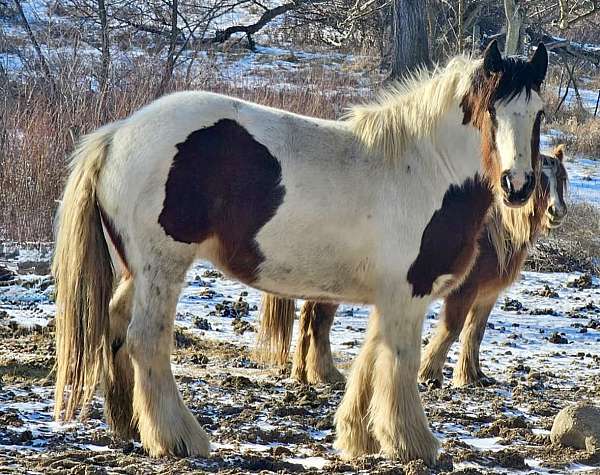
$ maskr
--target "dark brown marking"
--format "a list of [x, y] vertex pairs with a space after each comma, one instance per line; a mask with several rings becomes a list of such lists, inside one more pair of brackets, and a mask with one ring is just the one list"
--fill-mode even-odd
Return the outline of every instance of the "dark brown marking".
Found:
[[[556, 146], [552, 153], [555, 159], [553, 163], [553, 170], [555, 174], [557, 182], [557, 192], [562, 203], [564, 206], [564, 193], [568, 187], [568, 175], [563, 161], [564, 155], [564, 145], [560, 145]], [[541, 155], [544, 157], [548, 157], [547, 155]]]
[[129, 265], [127, 261], [124, 244], [123, 240], [121, 236], [117, 231], [112, 220], [106, 213], [101, 206], [97, 202], [97, 208], [100, 215], [101, 219], [103, 225], [106, 230], [110, 240], [117, 253], [126, 272], [128, 275], [130, 272]]
[[412, 264], [407, 275], [407, 280], [413, 285], [413, 296], [421, 297], [432, 293], [433, 285], [436, 279], [441, 276], [450, 274], [459, 279], [469, 268], [476, 253], [476, 243], [493, 200], [492, 193], [488, 184], [478, 174], [474, 178], [466, 180], [462, 185], [451, 185], [444, 196], [441, 208], [434, 213], [422, 235], [419, 255]]
[[158, 221], [168, 235], [177, 241], [188, 243], [200, 243], [211, 237], [217, 238], [219, 245], [218, 263], [243, 282], [251, 283], [255, 280], [257, 267], [265, 259], [255, 240], [256, 234], [273, 216], [283, 201], [285, 189], [281, 184], [281, 167], [276, 158], [243, 127], [233, 120], [223, 119], [212, 126], [192, 132], [184, 142], [177, 144], [178, 152], [175, 156], [166, 184], [166, 195]]
[[125, 341], [121, 338], [116, 338], [111, 344], [111, 352], [114, 359], [116, 355], [119, 350], [122, 346], [124, 342]]

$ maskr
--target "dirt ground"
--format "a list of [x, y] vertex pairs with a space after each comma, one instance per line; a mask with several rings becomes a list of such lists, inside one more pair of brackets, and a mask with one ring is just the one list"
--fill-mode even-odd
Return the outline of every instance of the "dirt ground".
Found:
[[[531, 352], [528, 359], [518, 349], [535, 337], [502, 331], [497, 322], [486, 345], [494, 350], [483, 355], [497, 381], [486, 387], [452, 388], [448, 383], [452, 367], [446, 367], [446, 383], [442, 389], [421, 387], [423, 403], [433, 429], [443, 444], [438, 466], [428, 469], [419, 461], [405, 465], [378, 457], [368, 457], [350, 462], [340, 459], [333, 448], [334, 433], [333, 416], [343, 393], [343, 385], [308, 387], [291, 381], [287, 370], [260, 367], [252, 360], [251, 349], [243, 340], [210, 338], [219, 323], [234, 325], [231, 315], [211, 303], [200, 307], [205, 318], [196, 319], [197, 326], [213, 329], [212, 333], [178, 327], [173, 362], [177, 382], [186, 403], [212, 438], [213, 446], [211, 458], [149, 458], [137, 442], [114, 440], [103, 421], [101, 397], [94, 401], [89, 420], [60, 425], [52, 421], [53, 305], [39, 296], [51, 291], [52, 282], [46, 275], [24, 276], [17, 290], [0, 292], [0, 473], [84, 474], [193, 473], [338, 473], [407, 474], [446, 473], [470, 475], [500, 473], [600, 473], [600, 455], [550, 445], [549, 433], [555, 413], [570, 403], [582, 400], [598, 401], [600, 393], [600, 355], [598, 351], [600, 332], [595, 326], [600, 315], [597, 288], [562, 305], [587, 314], [576, 319], [560, 313], [574, 331], [562, 337], [535, 329], [548, 353]], [[333, 345], [337, 364], [347, 373], [364, 329], [348, 316], [339, 316], [344, 342]], [[194, 287], [195, 291], [212, 297], [226, 286], [213, 274], [212, 292]], [[584, 336], [588, 350], [551, 340], [559, 337], [573, 343]], [[515, 316], [524, 309], [509, 299], [502, 305]], [[245, 316], [247, 334], [252, 342], [255, 320]], [[543, 318], [549, 310], [533, 309], [531, 318]], [[255, 295], [240, 293], [252, 302]], [[526, 298], [526, 287], [517, 291]]]

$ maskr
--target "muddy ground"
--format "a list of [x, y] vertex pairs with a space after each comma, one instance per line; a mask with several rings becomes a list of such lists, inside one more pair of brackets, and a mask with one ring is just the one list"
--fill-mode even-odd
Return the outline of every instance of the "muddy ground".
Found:
[[[332, 418], [343, 393], [343, 385], [308, 387], [289, 380], [289, 370], [264, 368], [254, 363], [249, 342], [253, 342], [256, 317], [254, 307], [258, 294], [234, 286], [217, 274], [198, 266], [204, 284], [199, 286], [193, 269], [187, 294], [210, 295], [203, 305], [188, 299], [185, 310], [196, 309], [196, 315], [180, 315], [173, 361], [177, 381], [185, 401], [212, 438], [213, 450], [211, 459], [148, 458], [137, 442], [114, 440], [103, 421], [102, 399], [95, 399], [90, 419], [59, 426], [51, 420], [54, 352], [51, 297], [52, 283], [44, 268], [30, 269], [12, 263], [17, 276], [0, 288], [0, 473], [86, 474], [191, 473], [390, 473], [429, 474], [420, 461], [406, 465], [372, 456], [351, 463], [338, 458], [332, 446], [335, 435]], [[440, 389], [421, 387], [423, 401], [432, 427], [443, 442], [439, 465], [431, 469], [431, 473], [475, 474], [502, 473], [600, 473], [600, 454], [551, 446], [548, 435], [555, 414], [568, 403], [584, 400], [600, 402], [600, 331], [597, 324], [600, 317], [598, 280], [594, 278], [578, 289], [553, 280], [549, 290], [571, 297], [559, 300], [540, 286], [536, 309], [519, 307], [519, 294], [527, 305], [537, 281], [517, 289], [503, 305], [500, 322], [493, 323], [484, 342], [484, 369], [498, 380], [489, 386], [456, 389], [447, 384]], [[346, 373], [362, 337], [367, 318], [358, 310], [352, 318], [346, 309], [338, 316], [337, 337], [333, 338], [336, 362]], [[519, 312], [536, 322], [551, 322], [549, 312], [572, 331], [553, 332], [542, 325], [519, 328]], [[237, 318], [246, 324], [235, 323], [226, 297], [250, 302]], [[435, 320], [433, 313], [428, 320], [428, 333]], [[226, 328], [233, 335], [243, 333], [243, 338], [229, 337]], [[446, 367], [446, 376], [451, 377], [451, 366]]]

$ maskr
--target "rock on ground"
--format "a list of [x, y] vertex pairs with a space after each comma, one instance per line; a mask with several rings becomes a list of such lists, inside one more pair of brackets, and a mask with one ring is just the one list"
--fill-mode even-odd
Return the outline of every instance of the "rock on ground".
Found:
[[553, 424], [550, 435], [552, 443], [579, 449], [586, 449], [591, 454], [600, 449], [600, 408], [586, 402], [580, 402], [562, 409], [557, 415]]

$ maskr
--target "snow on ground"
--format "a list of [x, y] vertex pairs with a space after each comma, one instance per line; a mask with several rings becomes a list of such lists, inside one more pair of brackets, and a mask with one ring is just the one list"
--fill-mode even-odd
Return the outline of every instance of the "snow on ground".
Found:
[[[561, 465], [557, 460], [549, 459], [537, 445], [546, 440], [552, 415], [570, 400], [584, 398], [600, 404], [600, 281], [595, 277], [590, 288], [570, 287], [580, 274], [524, 272], [518, 283], [506, 293], [506, 298], [517, 300], [523, 307], [505, 306], [502, 298], [496, 305], [481, 349], [482, 369], [499, 382], [487, 388], [428, 390], [423, 395], [433, 428], [455, 460], [454, 469], [476, 468], [504, 473], [512, 472], [505, 459], [515, 447], [525, 452], [525, 464], [537, 473], [560, 473], [590, 470], [589, 461], [575, 466], [569, 458], [557, 472], [551, 472], [551, 467]], [[174, 365], [190, 407], [198, 407], [201, 420], [207, 421], [219, 462], [195, 462], [204, 470], [233, 467], [247, 473], [249, 460], [260, 459], [257, 466], [292, 471], [300, 468], [335, 471], [339, 463], [332, 446], [331, 417], [341, 394], [341, 387], [311, 392], [281, 377], [277, 370], [262, 369], [252, 362], [248, 351], [255, 343], [260, 293], [219, 274], [209, 264], [198, 262], [190, 270], [177, 309], [177, 324], [207, 342], [219, 342], [234, 351], [223, 361], [205, 349], [202, 356], [175, 356]], [[0, 421], [7, 423], [7, 430], [0, 428], [0, 467], [3, 459], [20, 468], [22, 455], [39, 453], [51, 458], [58, 449], [116, 458], [139, 451], [139, 446], [117, 446], [106, 437], [106, 427], [99, 415], [86, 424], [76, 423], [61, 426], [51, 421], [51, 383], [36, 380], [24, 386], [11, 379], [0, 384]], [[0, 324], [15, 329], [27, 326], [36, 333], [52, 319], [55, 309], [51, 299], [53, 288], [47, 276], [34, 274], [19, 275], [16, 283], [0, 286]], [[331, 332], [334, 355], [339, 366], [346, 372], [364, 339], [369, 307], [342, 305]], [[38, 247], [0, 261], [14, 271], [31, 267], [43, 269], [49, 253]], [[36, 346], [16, 350], [0, 351], [0, 375], [11, 374], [7, 369], [16, 363], [28, 368], [35, 359]], [[525, 439], [512, 444], [506, 441], [508, 428], [494, 433], [494, 424], [509, 424], [515, 418], [524, 418], [527, 429]], [[425, 336], [433, 330], [440, 302], [433, 304], [425, 323]], [[247, 328], [241, 335], [233, 315], [239, 310]], [[255, 408], [245, 416], [229, 422], [229, 411], [239, 415], [245, 406]], [[311, 417], [294, 418], [288, 415], [309, 406]], [[458, 344], [450, 354], [445, 376], [456, 361]], [[547, 297], [540, 295], [547, 285], [557, 296]], [[390, 462], [378, 460], [367, 473]], [[224, 385], [228, 378], [241, 378], [231, 387]], [[280, 403], [274, 410], [269, 410], [269, 403]]]
[[[236, 473], [309, 470], [352, 473], [397, 470], [400, 465], [378, 459], [347, 466], [338, 459], [332, 446], [333, 434], [332, 417], [343, 391], [343, 387], [320, 387], [312, 389], [296, 385], [276, 370], [258, 367], [250, 357], [255, 341], [260, 293], [214, 272], [209, 264], [197, 263], [190, 271], [178, 305], [176, 323], [204, 343], [177, 349], [173, 363], [185, 400], [211, 435], [215, 455], [210, 461], [153, 461], [142, 455], [138, 444], [118, 445], [109, 438], [96, 400], [94, 416], [87, 422], [60, 425], [52, 421], [52, 384], [44, 379], [53, 361], [51, 330], [44, 331], [56, 311], [52, 299], [53, 286], [47, 268], [49, 246], [17, 246], [12, 256], [10, 245], [0, 253], [0, 264], [18, 272], [18, 278], [7, 286], [0, 282], [0, 431], [0, 472], [61, 473], [87, 464], [108, 469], [108, 473], [124, 473], [229, 469]], [[569, 286], [580, 274], [524, 272], [521, 278], [506, 294], [506, 298], [518, 301], [523, 307], [505, 306], [503, 298], [495, 305], [482, 347], [481, 358], [484, 371], [498, 381], [488, 388], [430, 389], [422, 393], [429, 419], [438, 437], [444, 441], [444, 452], [454, 457], [454, 471], [471, 468], [482, 473], [562, 473], [587, 472], [600, 461], [578, 453], [549, 448], [548, 435], [553, 415], [568, 403], [585, 398], [600, 404], [600, 282], [594, 277], [590, 289]], [[258, 47], [256, 53], [244, 51], [237, 53], [200, 52], [197, 68], [214, 67], [226, 79], [243, 78], [248, 85], [260, 85], [265, 73], [294, 72], [310, 63], [341, 71], [362, 57], [344, 54], [295, 51], [280, 46]], [[337, 364], [346, 373], [364, 338], [370, 308], [363, 306], [341, 305], [330, 336]], [[571, 157], [567, 149], [571, 199], [600, 205], [599, 162], [585, 157]], [[46, 2], [25, 2], [26, 13], [35, 23], [43, 21]], [[0, 54], [0, 63], [8, 72], [23, 68], [21, 57], [8, 52]], [[432, 333], [441, 303], [433, 304], [425, 322], [424, 337]], [[594, 106], [597, 92], [581, 89], [586, 109]], [[446, 382], [457, 357], [458, 345], [453, 345], [445, 372]], [[141, 53], [134, 48], [128, 52], [114, 52], [123, 64]], [[550, 130], [542, 138], [542, 150], [551, 150], [551, 138], [559, 132]], [[240, 16], [220, 18], [218, 27], [240, 20]], [[555, 298], [540, 295], [545, 286], [557, 293]], [[20, 28], [3, 24], [6, 33], [18, 34]], [[84, 53], [96, 57], [98, 53], [90, 47]], [[32, 263], [35, 268], [30, 275], [25, 269]], [[241, 309], [241, 319], [232, 318]]]

